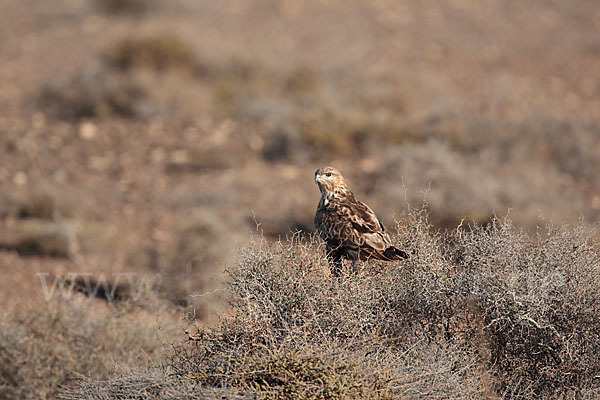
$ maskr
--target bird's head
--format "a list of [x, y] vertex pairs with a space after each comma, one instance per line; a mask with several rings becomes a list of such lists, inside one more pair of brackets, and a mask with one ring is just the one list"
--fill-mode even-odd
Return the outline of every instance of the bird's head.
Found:
[[336, 189], [345, 190], [346, 186], [343, 178], [340, 172], [336, 169], [332, 167], [324, 167], [316, 170], [315, 175], [315, 181], [319, 188], [322, 193], [332, 192]]

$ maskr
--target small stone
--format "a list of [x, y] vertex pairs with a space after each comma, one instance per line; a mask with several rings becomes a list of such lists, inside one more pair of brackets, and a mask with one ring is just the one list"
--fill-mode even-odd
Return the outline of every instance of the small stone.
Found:
[[91, 140], [95, 138], [97, 133], [97, 129], [95, 125], [91, 122], [87, 121], [89, 122], [84, 122], [80, 124], [79, 129], [79, 135], [81, 139], [86, 140]]
[[27, 175], [26, 173], [22, 171], [19, 171], [14, 175], [13, 180], [13, 181], [16, 185], [21, 186], [25, 185], [27, 183], [28, 179]]
[[177, 150], [170, 153], [169, 158], [171, 162], [177, 165], [181, 165], [186, 163], [188, 160], [188, 156], [186, 151], [184, 150]]

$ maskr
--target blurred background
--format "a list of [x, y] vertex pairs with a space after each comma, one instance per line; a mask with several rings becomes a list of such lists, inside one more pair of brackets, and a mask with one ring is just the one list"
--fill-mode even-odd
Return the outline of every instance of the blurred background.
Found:
[[[161, 298], [175, 306], [190, 305], [189, 288], [200, 295], [218, 288], [219, 273], [236, 258], [234, 253], [258, 233], [276, 241], [296, 230], [310, 232], [319, 193], [312, 179], [316, 167], [332, 165], [341, 170], [357, 197], [371, 205], [389, 227], [407, 208], [428, 204], [434, 225], [453, 230], [461, 221], [484, 223], [496, 212], [531, 233], [546, 222], [597, 224], [600, 214], [600, 4], [594, 0], [489, 0], [405, 1], [184, 0], [4, 0], [0, 6], [0, 171], [0, 301], [6, 310], [44, 303], [38, 272], [61, 275], [74, 271], [108, 275], [121, 272], [161, 277]], [[199, 317], [214, 313], [209, 296], [196, 298]]]

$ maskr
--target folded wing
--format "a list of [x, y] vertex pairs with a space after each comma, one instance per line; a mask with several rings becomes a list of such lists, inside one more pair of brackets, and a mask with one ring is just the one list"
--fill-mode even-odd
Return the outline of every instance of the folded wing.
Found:
[[354, 199], [347, 199], [335, 202], [331, 202], [326, 209], [318, 211], [315, 220], [315, 224], [319, 233], [326, 241], [330, 247], [338, 247], [343, 246], [349, 250], [358, 252], [361, 258], [373, 258], [386, 261], [391, 261], [406, 258], [406, 254], [392, 246], [390, 238], [383, 225], [378, 219], [373, 211], [365, 204]]

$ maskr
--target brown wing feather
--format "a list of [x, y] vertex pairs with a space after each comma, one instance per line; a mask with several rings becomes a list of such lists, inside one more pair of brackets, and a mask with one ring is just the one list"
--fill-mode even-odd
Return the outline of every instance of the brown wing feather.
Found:
[[362, 234], [366, 244], [378, 250], [384, 250], [391, 245], [391, 241], [382, 223], [378, 219], [375, 213], [366, 204], [357, 201], [355, 207], [353, 208], [354, 212], [358, 219], [358, 223], [357, 225], [367, 229]]
[[326, 242], [335, 241], [345, 246], [364, 252], [366, 256], [387, 260], [389, 259], [382, 253], [391, 245], [391, 241], [383, 225], [377, 218], [374, 212], [365, 204], [356, 200], [351, 195], [339, 198], [332, 197], [327, 200], [327, 206], [320, 205], [315, 216], [315, 226], [320, 235]]

